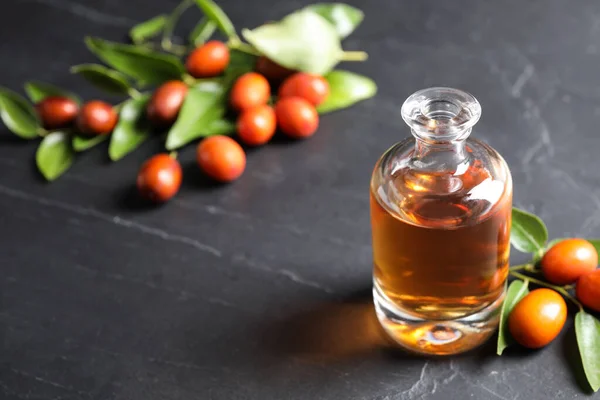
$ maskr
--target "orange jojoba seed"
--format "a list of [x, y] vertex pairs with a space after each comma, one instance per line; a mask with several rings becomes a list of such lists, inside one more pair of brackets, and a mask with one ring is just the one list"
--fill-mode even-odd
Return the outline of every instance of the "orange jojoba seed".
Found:
[[142, 197], [158, 203], [164, 202], [172, 198], [178, 191], [180, 187], [182, 179], [182, 170], [178, 161], [174, 158], [167, 154], [158, 154], [149, 159], [143, 164], [138, 173], [137, 180], [137, 187]]
[[600, 312], [600, 270], [596, 270], [580, 277], [576, 286], [576, 295], [580, 302], [585, 306], [596, 312]]
[[248, 109], [242, 112], [237, 121], [237, 130], [240, 140], [244, 143], [250, 146], [256, 146], [265, 144], [272, 138], [276, 130], [276, 117], [273, 108], [267, 105], [263, 105], [257, 107]]
[[300, 72], [291, 76], [284, 81], [279, 89], [279, 98], [295, 96], [303, 98], [315, 106], [319, 105], [326, 99], [329, 94], [329, 83], [321, 76]]
[[55, 129], [64, 127], [70, 124], [76, 119], [79, 109], [79, 107], [75, 101], [67, 97], [59, 96], [49, 96], [36, 104], [36, 110], [45, 129]]
[[534, 290], [528, 294], [515, 305], [509, 316], [508, 322], [509, 330], [513, 338], [520, 344], [528, 348], [539, 348], [545, 346], [555, 339], [562, 329], [565, 323], [567, 315], [567, 306], [562, 296], [553, 290], [545, 288]]
[[319, 116], [314, 106], [305, 99], [298, 97], [286, 97], [279, 100], [275, 107], [276, 116], [278, 124], [283, 133], [292, 138], [304, 138], [312, 136], [317, 130], [319, 123]]
[[200, 78], [213, 77], [221, 74], [228, 66], [230, 58], [230, 53], [227, 45], [219, 41], [214, 40], [208, 42], [192, 51], [188, 57], [185, 66], [189, 74], [195, 78]]
[[270, 85], [265, 77], [257, 73], [249, 72], [238, 78], [232, 87], [230, 94], [230, 103], [233, 108], [240, 111], [266, 104], [268, 102], [270, 95]]
[[598, 262], [598, 254], [595, 248], [591, 243], [583, 239], [575, 238], [561, 241], [550, 248], [544, 255], [540, 262], [541, 269], [546, 279], [550, 282], [559, 285], [563, 285], [570, 284], [576, 281], [579, 277], [596, 269]]
[[84, 104], [80, 111], [76, 122], [78, 130], [82, 133], [90, 135], [105, 135], [112, 132], [118, 121], [118, 115], [110, 104], [95, 99]]
[[173, 80], [165, 83], [156, 89], [147, 106], [147, 116], [154, 126], [168, 126], [174, 123], [177, 118], [178, 114], [185, 99], [188, 89], [187, 85], [181, 81]]
[[234, 140], [226, 136], [219, 135], [205, 138], [198, 144], [197, 151], [197, 161], [199, 166], [207, 175], [216, 180], [222, 182], [230, 182], [235, 180], [241, 176], [244, 171], [246, 164], [246, 156], [244, 151], [240, 145]]

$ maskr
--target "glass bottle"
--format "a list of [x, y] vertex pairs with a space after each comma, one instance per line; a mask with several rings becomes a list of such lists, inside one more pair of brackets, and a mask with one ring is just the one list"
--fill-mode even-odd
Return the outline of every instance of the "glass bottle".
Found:
[[474, 348], [490, 337], [497, 328], [509, 265], [509, 243], [512, 202], [512, 179], [508, 166], [501, 156], [487, 144], [468, 137], [481, 114], [480, 104], [471, 94], [452, 88], [435, 87], [419, 91], [410, 96], [402, 106], [402, 117], [409, 126], [414, 137], [399, 142], [384, 153], [375, 166], [370, 187], [370, 195], [374, 264], [374, 301], [379, 321], [389, 336], [402, 346], [414, 352], [429, 354], [455, 354]]

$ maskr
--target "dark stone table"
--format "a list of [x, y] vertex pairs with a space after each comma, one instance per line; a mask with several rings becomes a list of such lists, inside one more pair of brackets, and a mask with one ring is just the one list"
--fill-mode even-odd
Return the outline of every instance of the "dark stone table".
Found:
[[[116, 164], [108, 163], [105, 144], [79, 157], [73, 168], [54, 184], [43, 183], [32, 162], [36, 144], [15, 140], [4, 128], [0, 134], [0, 389], [2, 399], [462, 399], [569, 399], [590, 396], [574, 371], [579, 365], [571, 322], [557, 341], [541, 352], [510, 348], [502, 358], [495, 355], [495, 339], [476, 351], [453, 358], [423, 360], [391, 349], [376, 326], [370, 300], [371, 259], [368, 190], [371, 169], [381, 152], [409, 134], [400, 116], [400, 104], [415, 90], [436, 84], [471, 90], [483, 104], [483, 116], [473, 135], [489, 142], [506, 157], [515, 178], [515, 205], [539, 214], [548, 224], [552, 236], [577, 235], [600, 236], [600, 132], [600, 5], [595, 1], [356, 1], [351, 2], [366, 11], [366, 21], [344, 47], [369, 51], [368, 63], [343, 66], [373, 76], [380, 86], [377, 98], [324, 118], [315, 138], [295, 144], [278, 142], [249, 154], [246, 175], [232, 186], [208, 186], [195, 167], [193, 145], [180, 152], [186, 178], [178, 198], [161, 208], [146, 208], [135, 200], [134, 179], [142, 160], [161, 149], [158, 138]], [[69, 87], [89, 99], [100, 94], [67, 71], [70, 65], [95, 61], [81, 42], [85, 34], [121, 41], [130, 25], [171, 9], [176, 0], [3, 0], [0, 15], [1, 84], [17, 90], [25, 80], [33, 78]], [[299, 8], [305, 1], [221, 1], [238, 27], [251, 27]], [[197, 20], [190, 15], [183, 20], [182, 32]], [[524, 260], [514, 251], [513, 262]]]

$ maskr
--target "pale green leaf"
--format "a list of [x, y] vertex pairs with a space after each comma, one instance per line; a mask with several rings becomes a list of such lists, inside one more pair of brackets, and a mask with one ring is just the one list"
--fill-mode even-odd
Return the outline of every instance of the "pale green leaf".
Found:
[[335, 28], [338, 34], [342, 39], [350, 35], [362, 21], [364, 17], [364, 13], [360, 9], [343, 3], [318, 3], [307, 6], [307, 8], [319, 14], [329, 21]]
[[104, 141], [109, 138], [109, 135], [98, 135], [94, 136], [78, 135], [74, 135], [72, 139], [72, 145], [73, 149], [77, 152], [81, 152], [89, 149]]
[[323, 75], [330, 71], [340, 60], [343, 53], [340, 43], [340, 39], [334, 27], [322, 16], [308, 9], [304, 9], [286, 16], [281, 22], [265, 24], [253, 30], [244, 29], [242, 33], [245, 39], [260, 52], [276, 63], [287, 68], [316, 74]]
[[152, 129], [149, 123], [145, 117], [146, 113], [146, 106], [151, 96], [147, 95], [140, 98], [127, 100], [122, 106], [120, 112], [119, 121], [112, 134], [109, 149], [109, 156], [111, 160], [116, 161], [120, 159], [129, 153], [134, 150], [150, 136]]
[[0, 117], [5, 125], [10, 131], [19, 136], [26, 139], [31, 139], [37, 137], [42, 128], [40, 122], [34, 109], [28, 101], [16, 92], [5, 88], [0, 88]]
[[45, 136], [38, 148], [36, 154], [36, 163], [40, 172], [49, 181], [53, 181], [65, 172], [72, 164], [74, 160], [74, 152], [71, 145], [70, 135], [64, 131], [54, 131]]
[[505, 348], [509, 346], [513, 341], [513, 340], [508, 329], [508, 318], [515, 305], [524, 297], [529, 293], [528, 287], [528, 283], [518, 280], [514, 280], [509, 286], [501, 309], [498, 338], [497, 343], [497, 354], [501, 355]]
[[70, 71], [75, 74], [79, 74], [90, 83], [99, 89], [112, 94], [125, 95], [129, 94], [131, 90], [131, 86], [126, 76], [119, 72], [98, 64], [82, 64], [71, 67]]
[[547, 228], [544, 223], [539, 217], [518, 208], [512, 208], [512, 224], [510, 240], [511, 244], [519, 251], [527, 253], [534, 253], [540, 249], [544, 249], [548, 236]]
[[199, 46], [205, 43], [213, 34], [217, 27], [217, 24], [212, 20], [206, 17], [204, 17], [193, 29], [189, 36], [189, 42], [196, 46]]
[[582, 310], [575, 315], [575, 328], [577, 341], [586, 377], [594, 393], [600, 389], [600, 321], [593, 316]]
[[213, 121], [209, 123], [204, 136], [225, 135], [230, 135], [236, 132], [236, 123], [226, 119], [222, 118]]
[[81, 104], [81, 99], [77, 95], [72, 92], [65, 90], [54, 85], [38, 81], [30, 81], [25, 83], [24, 88], [29, 98], [33, 103], [37, 103], [41, 101], [45, 98], [51, 96], [58, 96], [70, 98], [78, 104]]
[[148, 20], [138, 24], [132, 27], [129, 33], [130, 37], [134, 43], [141, 43], [158, 35], [161, 33], [164, 27], [167, 20], [167, 16], [163, 14], [152, 18]]
[[159, 84], [172, 79], [180, 79], [185, 71], [180, 59], [173, 55], [156, 52], [143, 47], [106, 41], [98, 38], [86, 37], [85, 42], [89, 50], [95, 54], [100, 59], [115, 69], [135, 79], [142, 84]]
[[330, 92], [325, 101], [316, 108], [319, 113], [326, 113], [345, 108], [350, 106], [360, 101], [374, 96], [377, 91], [377, 87], [374, 81], [369, 78], [352, 72], [341, 70], [334, 70], [327, 74], [325, 78], [329, 84]]
[[200, 137], [208, 135], [210, 125], [215, 121], [221, 119], [225, 112], [226, 106], [224, 92], [224, 88], [213, 82], [204, 82], [196, 87], [190, 88], [181, 109], [177, 120], [170, 130], [167, 137], [166, 146], [168, 150], [176, 149]]
[[234, 25], [226, 14], [214, 1], [210, 0], [196, 0], [196, 3], [204, 13], [209, 19], [215, 22], [220, 31], [224, 34], [230, 39], [235, 41], [239, 41]]

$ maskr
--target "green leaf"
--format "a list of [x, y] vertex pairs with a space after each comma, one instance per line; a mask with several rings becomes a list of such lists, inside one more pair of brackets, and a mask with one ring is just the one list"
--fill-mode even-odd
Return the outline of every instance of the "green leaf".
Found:
[[135, 149], [149, 137], [152, 130], [151, 126], [145, 117], [146, 106], [151, 95], [146, 95], [140, 98], [127, 100], [123, 105], [120, 112], [119, 121], [112, 134], [109, 150], [109, 156], [111, 160], [116, 161], [120, 159]]
[[224, 73], [222, 81], [224, 86], [228, 89], [236, 79], [242, 75], [255, 69], [258, 57], [238, 50], [232, 49], [230, 52], [230, 61], [228, 66]]
[[318, 4], [309, 5], [307, 8], [317, 13], [329, 21], [335, 28], [340, 38], [344, 38], [350, 35], [362, 21], [364, 17], [364, 13], [359, 9], [343, 3], [316, 3]]
[[230, 52], [230, 59], [229, 63], [228, 68], [241, 68], [247, 70], [247, 72], [254, 70], [258, 57], [258, 56], [241, 51], [240, 50], [232, 49]]
[[324, 102], [317, 107], [318, 113], [326, 113], [345, 108], [350, 106], [360, 101], [374, 96], [377, 91], [377, 87], [374, 81], [367, 77], [347, 71], [341, 70], [334, 70], [325, 76], [330, 88], [330, 93]]
[[518, 280], [512, 282], [508, 288], [501, 310], [499, 326], [499, 331], [497, 343], [497, 354], [501, 355], [505, 348], [512, 344], [513, 340], [508, 329], [508, 318], [515, 305], [524, 297], [529, 293], [528, 287], [528, 283]]
[[115, 69], [137, 80], [141, 84], [145, 85], [150, 84], [159, 84], [172, 79], [180, 79], [184, 72], [184, 68], [180, 60], [176, 56], [152, 51], [142, 47], [111, 42], [96, 38], [87, 37], [85, 40], [86, 44], [90, 51], [103, 61]]
[[38, 148], [36, 154], [36, 162], [39, 170], [48, 181], [53, 181], [66, 171], [72, 164], [74, 160], [74, 153], [72, 148], [69, 134], [64, 131], [55, 131], [45, 136]]
[[136, 25], [131, 28], [129, 35], [132, 41], [137, 44], [141, 43], [147, 40], [156, 36], [161, 33], [164, 27], [167, 20], [167, 15], [162, 14], [143, 22]]
[[308, 9], [303, 9], [287, 16], [278, 23], [271, 23], [263, 25], [253, 30], [246, 29], [242, 31], [244, 38], [260, 52], [276, 63], [287, 68], [321, 75], [326, 75], [339, 61], [343, 54], [338, 34], [334, 27], [322, 16]]
[[239, 41], [239, 38], [235, 30], [234, 26], [229, 18], [225, 13], [214, 1], [210, 0], [196, 0], [196, 3], [210, 20], [214, 21], [221, 32], [227, 36], [230, 40]]
[[206, 129], [206, 133], [202, 136], [226, 135], [232, 134], [236, 132], [236, 123], [226, 119], [222, 118], [211, 122]]
[[224, 90], [223, 79], [217, 78], [206, 78], [204, 79], [198, 79], [194, 85], [193, 88], [203, 91], [213, 93], [216, 95], [221, 95]]
[[197, 46], [204, 44], [213, 34], [217, 27], [217, 24], [212, 20], [204, 17], [193, 29], [189, 36], [189, 42]]
[[52, 96], [58, 96], [67, 97], [71, 99], [77, 103], [77, 104], [81, 104], [81, 99], [75, 94], [69, 91], [60, 88], [54, 85], [38, 81], [30, 81], [25, 83], [24, 87], [25, 91], [30, 99], [33, 103], [37, 103], [47, 97]]
[[26, 139], [31, 139], [37, 137], [42, 128], [34, 108], [28, 102], [25, 98], [13, 91], [5, 88], [0, 88], [0, 117], [7, 128], [14, 133], [19, 136]]
[[547, 229], [544, 223], [539, 217], [518, 208], [512, 208], [512, 226], [510, 240], [511, 244], [519, 251], [527, 253], [533, 253], [541, 249], [543, 249], [548, 238], [548, 234]]
[[104, 91], [112, 94], [125, 95], [129, 94], [131, 90], [131, 86], [126, 76], [119, 72], [98, 64], [82, 64], [71, 67], [70, 71], [75, 74], [79, 74], [90, 83], [96, 87]]
[[181, 109], [177, 120], [168, 133], [166, 144], [167, 150], [174, 150], [188, 143], [197, 138], [205, 136], [209, 133], [208, 128], [214, 121], [221, 119], [225, 112], [226, 105], [223, 87], [213, 82], [205, 82], [195, 87], [189, 89], [185, 100]]
[[593, 316], [582, 310], [575, 315], [575, 328], [577, 341], [586, 377], [594, 393], [600, 389], [600, 321]]
[[81, 152], [87, 150], [108, 139], [109, 135], [86, 136], [84, 135], [74, 135], [72, 139], [72, 145], [73, 149], [77, 152]]

